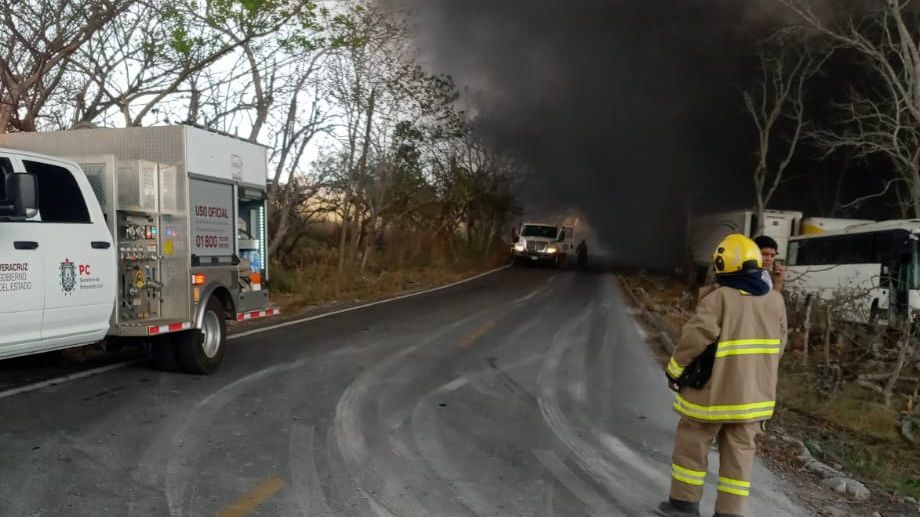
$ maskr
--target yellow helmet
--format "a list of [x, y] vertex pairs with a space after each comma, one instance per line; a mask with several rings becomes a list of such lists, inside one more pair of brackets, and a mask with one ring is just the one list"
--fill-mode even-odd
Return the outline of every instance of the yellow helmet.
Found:
[[718, 246], [713, 256], [713, 264], [717, 275], [727, 275], [752, 270], [762, 269], [762, 256], [759, 248], [753, 240], [741, 234], [731, 234], [724, 238]]

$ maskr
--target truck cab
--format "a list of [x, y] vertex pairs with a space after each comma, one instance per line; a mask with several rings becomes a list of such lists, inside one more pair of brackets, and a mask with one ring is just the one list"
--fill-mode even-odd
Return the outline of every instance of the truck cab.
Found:
[[86, 177], [74, 163], [32, 153], [0, 148], [0, 329], [0, 358], [42, 352], [100, 341], [108, 334], [115, 304], [115, 253], [112, 237]]
[[565, 267], [568, 255], [574, 252], [573, 239], [573, 228], [541, 223], [523, 223], [513, 236], [512, 258], [515, 265], [527, 263], [550, 264], [560, 268]]
[[226, 340], [226, 322], [277, 315], [269, 300], [267, 247], [267, 148], [251, 142], [188, 125], [117, 129], [101, 128], [45, 133], [0, 134], [0, 215], [0, 358], [89, 344], [108, 337], [140, 341], [153, 347], [160, 368], [195, 373], [213, 373], [222, 361]]

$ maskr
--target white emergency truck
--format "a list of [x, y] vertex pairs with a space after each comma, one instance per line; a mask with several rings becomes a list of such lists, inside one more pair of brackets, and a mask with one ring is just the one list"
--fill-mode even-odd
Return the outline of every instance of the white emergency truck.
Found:
[[574, 228], [565, 226], [542, 223], [523, 223], [519, 229], [515, 230], [512, 249], [512, 259], [514, 264], [519, 264], [531, 262], [536, 263], [548, 263], [560, 268], [565, 267], [568, 255], [574, 251], [573, 239], [574, 233]]
[[141, 339], [152, 346], [160, 368], [210, 374], [222, 363], [226, 340], [226, 322], [275, 315], [269, 298], [266, 222], [267, 148], [187, 125], [120, 129], [84, 129], [50, 133], [0, 134], [0, 359], [90, 344], [107, 339]]

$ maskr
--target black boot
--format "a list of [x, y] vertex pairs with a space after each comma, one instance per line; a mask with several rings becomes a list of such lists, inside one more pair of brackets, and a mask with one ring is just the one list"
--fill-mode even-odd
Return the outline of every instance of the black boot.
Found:
[[744, 517], [743, 515], [739, 514], [734, 514], [720, 513], [716, 512], [713, 517]]
[[672, 517], [700, 517], [699, 507], [699, 503], [682, 501], [671, 498], [669, 498], [669, 501], [661, 503], [658, 508], [661, 515]]

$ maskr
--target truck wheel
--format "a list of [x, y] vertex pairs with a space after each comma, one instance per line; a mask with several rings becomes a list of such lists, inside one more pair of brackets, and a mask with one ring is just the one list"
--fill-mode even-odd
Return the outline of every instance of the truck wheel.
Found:
[[217, 300], [213, 298], [208, 301], [203, 320], [202, 328], [175, 335], [178, 359], [183, 369], [188, 373], [203, 374], [209, 374], [217, 370], [222, 361], [226, 343], [226, 325], [223, 308]]
[[178, 358], [176, 344], [171, 335], [165, 335], [151, 338], [150, 344], [154, 357], [154, 362], [157, 369], [166, 372], [178, 372], [182, 371]]

